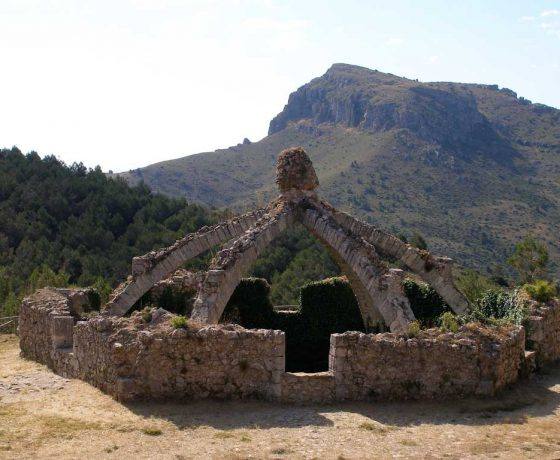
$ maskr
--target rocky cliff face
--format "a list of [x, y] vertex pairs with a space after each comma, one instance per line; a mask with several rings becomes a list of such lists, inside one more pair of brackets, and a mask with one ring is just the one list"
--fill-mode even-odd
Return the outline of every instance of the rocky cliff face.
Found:
[[472, 94], [458, 90], [455, 86], [439, 87], [389, 75], [363, 68], [341, 64], [335, 64], [322, 76], [303, 86], [289, 96], [288, 105], [270, 122], [269, 135], [279, 132], [286, 128], [289, 124], [304, 120], [311, 120], [314, 124], [331, 123], [374, 132], [387, 131], [395, 129], [406, 129], [425, 141], [438, 144], [445, 148], [463, 150], [475, 148], [483, 143], [500, 142], [500, 137], [493, 129], [489, 121], [478, 109], [476, 99]]

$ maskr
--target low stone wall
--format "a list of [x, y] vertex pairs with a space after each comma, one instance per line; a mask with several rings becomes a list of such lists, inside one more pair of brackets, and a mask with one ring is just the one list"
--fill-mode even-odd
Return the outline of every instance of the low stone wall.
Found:
[[409, 338], [389, 333], [375, 335], [352, 332], [331, 335], [330, 369], [335, 378], [336, 400], [348, 399], [352, 400], [370, 398], [397, 399], [422, 398], [438, 398], [461, 395], [492, 395], [509, 384], [517, 381], [524, 354], [524, 332], [522, 328], [509, 328], [496, 333], [475, 326], [471, 328], [465, 327], [458, 334], [444, 333], [433, 330], [423, 332], [416, 338]]
[[20, 310], [19, 325], [20, 348], [24, 357], [43, 363], [56, 370], [54, 361], [53, 352], [58, 347], [53, 332], [55, 325], [59, 320], [54, 318], [71, 318], [73, 322], [70, 310], [70, 303], [68, 298], [61, 293], [54, 290], [47, 289], [43, 289], [38, 291], [31, 296], [23, 300]]
[[533, 301], [530, 306], [530, 315], [526, 325], [527, 331], [527, 348], [535, 352], [536, 364], [539, 367], [560, 359], [560, 302], [557, 298], [545, 304], [541, 304]]
[[69, 299], [55, 290], [45, 289], [26, 299], [21, 311], [20, 344], [23, 356], [45, 364], [58, 373], [67, 377], [80, 378], [121, 400], [149, 398], [242, 398], [246, 397], [277, 398], [281, 393], [281, 376], [284, 372], [284, 332], [268, 330], [247, 330], [239, 326], [207, 326], [202, 328], [176, 329], [170, 326], [171, 315], [163, 310], [155, 311], [150, 322], [146, 322], [138, 312], [127, 318], [100, 316], [79, 322], [71, 315]]
[[289, 403], [306, 403], [310, 402], [317, 403], [323, 403], [335, 401], [335, 381], [332, 372], [306, 373], [291, 373], [287, 372], [283, 374], [282, 383], [281, 401]]
[[[171, 327], [172, 315], [160, 308], [149, 315], [137, 311], [128, 318], [100, 315], [83, 322], [77, 312], [76, 295], [69, 291], [44, 289], [23, 301], [20, 317], [20, 340], [22, 355], [45, 364], [63, 376], [82, 379], [121, 400], [175, 398], [263, 398], [291, 403], [378, 399], [444, 398], [472, 395], [493, 395], [526, 373], [525, 333], [522, 327], [485, 328], [475, 324], [465, 326], [457, 333], [444, 333], [436, 329], [421, 332], [414, 338], [392, 333], [368, 334], [353, 332], [332, 335], [328, 372], [310, 374], [285, 372], [285, 334], [281, 331], [249, 330], [233, 325], [216, 325], [197, 327], [191, 323], [187, 329]], [[555, 303], [534, 311], [532, 335], [537, 351], [531, 353], [531, 359], [538, 355], [541, 363], [556, 359], [559, 352], [558, 329], [559, 305]]]

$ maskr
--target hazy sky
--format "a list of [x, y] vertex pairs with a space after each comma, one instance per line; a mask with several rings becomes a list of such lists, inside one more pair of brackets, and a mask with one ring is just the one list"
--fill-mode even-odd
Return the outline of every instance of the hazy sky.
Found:
[[82, 161], [88, 166], [99, 164], [105, 170], [121, 171], [162, 160], [234, 145], [246, 137], [256, 141], [266, 135], [270, 119], [282, 109], [290, 93], [337, 62], [352, 63], [424, 81], [440, 80], [490, 83], [508, 87], [532, 101], [560, 107], [560, 1], [422, 1], [190, 0], [0, 0], [0, 147], [18, 146], [24, 151], [35, 150], [42, 154], [52, 153], [67, 162]]

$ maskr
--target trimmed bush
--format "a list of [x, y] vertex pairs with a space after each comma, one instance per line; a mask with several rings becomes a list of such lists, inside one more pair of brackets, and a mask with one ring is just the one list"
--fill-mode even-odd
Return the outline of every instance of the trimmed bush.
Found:
[[533, 299], [539, 302], [547, 302], [553, 299], [557, 294], [557, 290], [556, 286], [552, 283], [545, 280], [538, 280], [533, 283], [524, 285], [523, 288], [529, 295]]
[[451, 312], [449, 307], [432, 287], [425, 283], [416, 281], [410, 278], [406, 278], [403, 282], [404, 291], [410, 303], [412, 311], [417, 319], [423, 327], [430, 327], [436, 325], [439, 317], [445, 312]]
[[286, 360], [287, 370], [292, 371], [318, 372], [327, 370], [331, 334], [349, 331], [365, 331], [357, 300], [346, 278], [337, 277], [307, 284], [302, 287], [300, 297], [301, 310], [299, 320], [295, 319], [291, 320], [292, 329], [286, 330]]
[[340, 277], [335, 277], [320, 281], [310, 283], [302, 287], [300, 300], [301, 306], [301, 314], [306, 320], [311, 328], [310, 333], [318, 337], [322, 337], [326, 334], [349, 331], [364, 331], [363, 323], [357, 300], [346, 278]]
[[346, 278], [332, 278], [308, 284], [302, 287], [300, 295], [301, 309], [296, 312], [275, 312], [269, 299], [270, 287], [266, 280], [257, 278], [242, 279], [224, 310], [221, 321], [236, 323], [248, 328], [262, 328], [283, 330], [286, 334], [286, 370], [292, 372], [317, 372], [327, 370], [331, 334], [350, 330], [365, 331], [357, 301]]
[[170, 286], [166, 286], [162, 291], [160, 296], [157, 299], [155, 303], [157, 307], [162, 308], [172, 313], [175, 313], [180, 315], [189, 316], [192, 311], [193, 304], [195, 299], [196, 291], [194, 290], [183, 290], [175, 289]]
[[87, 291], [88, 301], [88, 310], [91, 311], [99, 311], [101, 306], [101, 296], [99, 292], [95, 289], [92, 288]]
[[269, 298], [270, 290], [270, 286], [265, 279], [257, 278], [247, 278], [241, 280], [231, 297], [222, 314], [222, 322], [235, 322], [247, 328], [273, 328], [274, 324], [274, 313], [272, 305]]

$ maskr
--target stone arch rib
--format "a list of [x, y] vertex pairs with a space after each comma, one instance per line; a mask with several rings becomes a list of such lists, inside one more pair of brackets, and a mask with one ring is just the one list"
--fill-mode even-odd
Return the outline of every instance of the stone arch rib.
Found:
[[265, 215], [240, 237], [217, 254], [212, 261], [193, 308], [191, 319], [204, 324], [214, 324], [218, 323], [226, 305], [242, 277], [254, 263], [265, 248], [293, 223], [293, 210], [285, 203], [271, 206], [272, 210]]
[[359, 236], [372, 245], [383, 255], [399, 260], [410, 270], [415, 273], [432, 286], [457, 314], [465, 313], [469, 307], [468, 301], [454, 284], [452, 271], [453, 260], [449, 258], [432, 256], [428, 251], [421, 250], [403, 242], [395, 236], [381, 230], [372, 225], [358, 220], [346, 213], [337, 210], [323, 201], [322, 206], [325, 210], [343, 229]]
[[359, 302], [363, 319], [366, 326], [371, 321], [381, 317], [392, 332], [405, 332], [408, 328], [408, 324], [415, 319], [408, 300], [403, 290], [402, 281], [404, 273], [400, 270], [388, 268], [379, 258], [372, 247], [352, 236], [319, 208], [311, 206], [302, 211], [301, 219], [304, 226], [334, 252], [343, 271], [349, 271], [351, 275], [349, 279]]
[[122, 316], [150, 289], [159, 281], [163, 279], [176, 270], [184, 263], [216, 245], [238, 237], [258, 221], [258, 220], [266, 211], [261, 209], [234, 218], [213, 226], [204, 227], [195, 233], [189, 234], [172, 245], [163, 249], [151, 252], [143, 256], [133, 258], [132, 265], [132, 274], [127, 281], [118, 286], [113, 292], [105, 308], [108, 314]]

